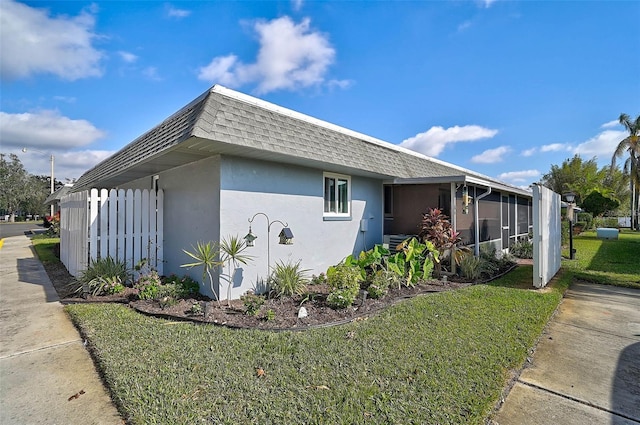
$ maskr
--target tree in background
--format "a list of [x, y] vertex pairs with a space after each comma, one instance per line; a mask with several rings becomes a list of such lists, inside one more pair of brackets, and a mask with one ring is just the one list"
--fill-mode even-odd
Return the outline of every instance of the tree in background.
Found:
[[[48, 208], [43, 204], [50, 193], [50, 176], [38, 176], [28, 174], [17, 155], [13, 154], [8, 155], [0, 153], [0, 213], [10, 215], [9, 221], [15, 221], [15, 213], [20, 212], [26, 214], [30, 214], [43, 216], [47, 214]], [[56, 180], [54, 183], [54, 189], [61, 188], [64, 184]]]
[[629, 155], [624, 164], [623, 171], [629, 173], [630, 177], [631, 201], [631, 228], [638, 230], [638, 211], [640, 208], [640, 115], [637, 116], [635, 120], [631, 120], [630, 115], [622, 113], [619, 117], [619, 121], [625, 128], [629, 132], [629, 136], [620, 141], [612, 157], [611, 166], [612, 169], [616, 167], [617, 159], [627, 154]]
[[579, 206], [581, 202], [592, 190], [602, 188], [604, 180], [607, 176], [608, 169], [604, 168], [599, 170], [595, 157], [585, 162], [577, 153], [573, 158], [567, 159], [563, 162], [561, 166], [553, 165], [548, 173], [544, 174], [541, 180], [541, 184], [557, 193], [562, 194], [568, 192], [574, 192], [576, 195], [576, 202]]
[[606, 212], [614, 210], [618, 208], [620, 204], [619, 202], [615, 200], [603, 195], [600, 191], [594, 190], [582, 200], [581, 207], [588, 212], [592, 213], [594, 217], [601, 216]]
[[28, 175], [17, 155], [13, 154], [9, 155], [8, 161], [5, 154], [0, 154], [0, 188], [3, 188], [0, 192], [0, 208], [9, 214], [11, 222], [15, 221], [15, 213], [19, 208], [21, 203], [27, 199], [29, 194], [28, 189], [28, 184], [29, 180]]

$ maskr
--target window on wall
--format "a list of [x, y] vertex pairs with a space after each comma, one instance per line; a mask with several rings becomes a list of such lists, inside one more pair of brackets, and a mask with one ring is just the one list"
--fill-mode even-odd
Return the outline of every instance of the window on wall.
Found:
[[336, 174], [324, 173], [324, 215], [327, 217], [350, 217], [350, 203], [351, 199], [350, 186], [350, 177]]

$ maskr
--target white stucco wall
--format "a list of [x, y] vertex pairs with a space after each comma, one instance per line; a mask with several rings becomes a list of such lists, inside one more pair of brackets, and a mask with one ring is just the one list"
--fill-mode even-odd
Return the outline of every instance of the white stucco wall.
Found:
[[[278, 245], [278, 235], [283, 227], [277, 223], [272, 224], [270, 236], [271, 267], [278, 261], [301, 261], [302, 268], [310, 270], [309, 275], [325, 272], [328, 267], [337, 263], [349, 254], [372, 248], [374, 244], [382, 242], [382, 180], [351, 176], [351, 220], [329, 221], [323, 219], [323, 170], [223, 156], [221, 162], [220, 199], [220, 233], [221, 239], [230, 235], [246, 236], [249, 228], [248, 219], [258, 212], [266, 213], [271, 221], [278, 220], [288, 223], [295, 237], [293, 245]], [[259, 280], [267, 277], [267, 219], [260, 215], [255, 218], [252, 227], [253, 233], [258, 236], [254, 246], [246, 251], [255, 257], [249, 265], [243, 266], [242, 283], [232, 289], [232, 298], [236, 298], [254, 287]], [[363, 217], [368, 223], [368, 232], [360, 232], [360, 221]], [[227, 288], [223, 284], [222, 298], [227, 298]]]
[[[159, 174], [158, 186], [164, 190], [164, 274], [188, 275], [200, 282], [202, 278], [202, 269], [198, 267], [190, 270], [179, 266], [193, 260], [183, 252], [183, 248], [190, 251], [197, 242], [219, 241], [220, 183], [220, 157], [216, 156], [175, 168]], [[152, 175], [120, 186], [125, 189], [132, 188], [151, 188], [152, 182]], [[213, 295], [207, 284], [206, 287], [201, 287], [201, 292], [209, 296]]]

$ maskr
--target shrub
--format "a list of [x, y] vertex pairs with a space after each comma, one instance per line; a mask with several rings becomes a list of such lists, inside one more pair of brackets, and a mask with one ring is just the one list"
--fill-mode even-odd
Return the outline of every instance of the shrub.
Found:
[[565, 219], [562, 219], [561, 224], [561, 245], [564, 246], [568, 245], [569, 241], [569, 221]]
[[118, 278], [121, 284], [124, 284], [128, 279], [128, 271], [125, 261], [117, 260], [111, 257], [104, 257], [91, 261], [87, 269], [81, 274], [80, 279], [81, 283], [88, 284], [95, 279], [104, 278]]
[[474, 281], [478, 280], [481, 276], [483, 271], [483, 267], [482, 261], [480, 257], [476, 257], [472, 254], [468, 254], [463, 257], [460, 263], [460, 267], [462, 276], [466, 278]]
[[618, 219], [614, 217], [597, 217], [596, 219], [595, 217], [593, 222], [595, 227], [599, 227], [616, 228], [619, 226]]
[[434, 269], [434, 262], [439, 264], [439, 252], [435, 247], [433, 243], [429, 241], [422, 243], [415, 238], [411, 238], [404, 241], [399, 245], [400, 251], [393, 255], [387, 258], [386, 265], [388, 269], [393, 272], [399, 277], [405, 278], [405, 284], [408, 286], [413, 286], [421, 279], [426, 279], [430, 278]]
[[318, 276], [314, 275], [312, 275], [310, 283], [313, 285], [320, 285], [325, 284], [327, 283], [327, 279], [325, 274], [324, 273], [320, 273]]
[[138, 289], [138, 297], [143, 300], [156, 299], [160, 294], [161, 280], [156, 270], [152, 270], [150, 273], [141, 275], [137, 282], [135, 283], [134, 288]]
[[122, 292], [125, 288], [119, 276], [101, 276], [92, 280], [86, 284], [88, 288], [90, 293], [95, 296], [100, 295], [111, 295], [116, 294]]
[[383, 298], [387, 294], [390, 287], [395, 284], [398, 278], [395, 273], [384, 270], [379, 270], [373, 275], [371, 284], [367, 288], [368, 295], [372, 298], [377, 299]]
[[509, 248], [509, 252], [516, 257], [525, 259], [529, 259], [533, 258], [533, 245], [532, 241], [528, 240], [522, 240], [515, 243]]
[[587, 230], [591, 229], [593, 224], [593, 216], [591, 213], [585, 212], [581, 212], [577, 214], [577, 218], [578, 222], [584, 222], [585, 224], [584, 229]]
[[256, 294], [250, 291], [244, 295], [239, 298], [242, 300], [246, 310], [245, 313], [251, 316], [255, 316], [265, 301], [264, 297]]
[[265, 317], [264, 315], [265, 320], [270, 321], [274, 320], [276, 316], [275, 312], [271, 309], [270, 309], [265, 312]]
[[432, 258], [434, 265], [434, 273], [436, 277], [440, 277], [442, 268], [442, 261], [453, 252], [455, 256], [452, 260], [459, 264], [462, 257], [467, 250], [462, 244], [462, 240], [459, 232], [455, 231], [447, 216], [439, 209], [435, 208], [424, 214], [419, 225], [420, 231], [419, 236], [419, 240], [423, 242], [431, 242], [438, 254], [437, 256], [433, 251], [428, 254]]
[[330, 267], [327, 271], [327, 284], [332, 289], [327, 299], [328, 305], [333, 308], [344, 308], [353, 304], [358, 294], [360, 287], [360, 282], [362, 279], [362, 270], [357, 266], [343, 263]]
[[333, 291], [328, 295], [327, 299], [327, 303], [331, 308], [336, 309], [340, 309], [345, 308], [351, 306], [354, 302], [358, 294], [359, 290], [354, 291], [348, 288], [342, 289], [337, 289]]
[[185, 298], [199, 293], [199, 284], [195, 280], [188, 276], [184, 276], [180, 277], [172, 273], [170, 276], [164, 278], [163, 281], [164, 285], [175, 285], [176, 289], [176, 296], [179, 298]]
[[300, 268], [300, 261], [295, 263], [289, 262], [286, 263], [282, 262], [277, 262], [272, 272], [270, 279], [270, 285], [276, 296], [277, 297], [300, 295], [306, 292], [306, 288], [308, 281], [306, 277], [307, 270]]

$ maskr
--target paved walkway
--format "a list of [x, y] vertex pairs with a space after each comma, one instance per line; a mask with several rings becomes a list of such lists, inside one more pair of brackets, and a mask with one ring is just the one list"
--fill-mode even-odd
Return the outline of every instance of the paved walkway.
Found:
[[[77, 331], [69, 320], [41, 263], [35, 257], [31, 247], [31, 241], [25, 236], [16, 236], [3, 239], [0, 256], [0, 424], [58, 424], [62, 425], [97, 424], [114, 425], [123, 423], [100, 379]], [[77, 394], [77, 398], [69, 398]]]
[[548, 424], [581, 425], [585, 424], [640, 425], [640, 290], [636, 290], [591, 284], [574, 284], [567, 293], [556, 315], [541, 338], [531, 364], [522, 373], [494, 420], [498, 425], [537, 425]]

